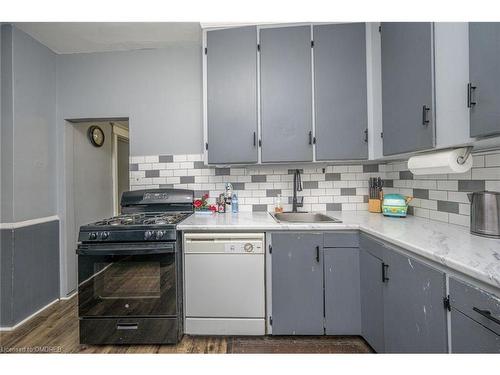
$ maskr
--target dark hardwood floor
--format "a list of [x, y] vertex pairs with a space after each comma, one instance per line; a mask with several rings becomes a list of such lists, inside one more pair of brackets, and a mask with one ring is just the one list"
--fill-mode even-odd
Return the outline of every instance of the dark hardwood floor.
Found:
[[372, 353], [371, 349], [362, 338], [354, 336], [341, 337], [337, 336], [310, 337], [294, 336], [274, 337], [270, 336], [260, 337], [196, 336], [185, 335], [180, 343], [176, 345], [120, 345], [116, 346], [108, 345], [101, 346], [79, 345], [78, 333], [77, 297], [56, 303], [13, 331], [0, 333], [0, 353], [24, 353], [28, 352], [59, 353]]

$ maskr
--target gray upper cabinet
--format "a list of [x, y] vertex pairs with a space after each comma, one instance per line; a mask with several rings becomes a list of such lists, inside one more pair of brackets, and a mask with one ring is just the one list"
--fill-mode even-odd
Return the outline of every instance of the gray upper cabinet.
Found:
[[348, 24], [320, 25], [313, 27], [314, 43], [314, 69], [316, 149], [316, 159], [320, 161], [327, 160], [366, 159], [368, 154], [367, 131], [367, 104], [366, 41], [366, 27], [364, 23], [352, 23]]
[[293, 26], [295, 27], [265, 28], [260, 30], [260, 77], [262, 144], [262, 162], [304, 162], [313, 160], [312, 113], [312, 79], [311, 44], [311, 26]]
[[273, 335], [320, 335], [324, 334], [323, 321], [323, 253], [322, 249], [323, 235], [315, 233], [274, 233], [272, 237], [272, 331]]
[[386, 264], [384, 298], [384, 324], [385, 350], [389, 353], [447, 353], [447, 325], [446, 312], [443, 303], [446, 294], [445, 285], [445, 274], [414, 259], [386, 248], [384, 260]]
[[469, 23], [469, 63], [470, 83], [468, 87], [468, 100], [467, 104], [470, 109], [470, 135], [474, 137], [486, 136], [500, 134], [500, 111], [498, 110], [500, 103], [500, 23], [488, 23], [484, 22], [476, 23]]
[[381, 24], [382, 99], [383, 135], [383, 155], [390, 155], [434, 148], [435, 140], [435, 117], [433, 87], [433, 23], [393, 23], [389, 22]]
[[257, 123], [257, 34], [256, 27], [241, 27], [207, 32], [207, 110], [208, 164], [255, 163], [258, 157]]

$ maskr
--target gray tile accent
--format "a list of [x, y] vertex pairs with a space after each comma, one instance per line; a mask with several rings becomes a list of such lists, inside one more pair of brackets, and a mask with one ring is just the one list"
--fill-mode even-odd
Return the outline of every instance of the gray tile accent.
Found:
[[414, 198], [425, 199], [429, 199], [429, 190], [427, 189], [413, 189], [413, 194]]
[[137, 164], [129, 164], [129, 171], [138, 171], [139, 169], [138, 167], [140, 166]]
[[281, 189], [267, 189], [266, 192], [266, 197], [276, 197], [282, 192]]
[[[296, 169], [288, 169], [288, 174], [294, 174]], [[299, 169], [299, 170], [301, 174], [303, 173], [303, 169]]]
[[341, 195], [346, 196], [352, 196], [356, 195], [356, 188], [341, 188]]
[[303, 188], [306, 189], [317, 189], [318, 187], [318, 181], [304, 181], [303, 184]]
[[401, 180], [412, 180], [414, 179], [413, 174], [409, 171], [400, 171], [399, 174]]
[[162, 163], [168, 163], [173, 162], [173, 155], [159, 155], [159, 162]]
[[267, 180], [267, 176], [265, 175], [252, 175], [251, 177], [251, 181], [254, 182], [266, 182]]
[[159, 177], [160, 170], [146, 170], [145, 172], [145, 176], [146, 178], [150, 178]]
[[437, 201], [437, 205], [438, 211], [446, 212], [450, 213], [454, 213], [458, 214], [459, 212], [459, 203], [457, 202], [441, 201]]
[[181, 176], [180, 178], [180, 182], [181, 184], [185, 184], [194, 183], [195, 181], [195, 177], [193, 176]]
[[394, 185], [393, 180], [383, 180], [383, 187], [393, 187]]
[[232, 184], [234, 190], [245, 190], [245, 183], [239, 182], [234, 182], [230, 183]]
[[342, 204], [340, 203], [327, 203], [326, 206], [327, 211], [342, 211]]
[[369, 196], [368, 195], [364, 195], [363, 198], [363, 203], [368, 203], [369, 199]]
[[209, 194], [209, 191], [207, 190], [195, 190], [194, 193], [194, 197], [197, 199], [199, 199], [206, 194]]
[[215, 175], [218, 176], [230, 175], [230, 168], [215, 168]]
[[341, 179], [341, 174], [339, 173], [326, 173], [325, 176], [325, 180], [328, 181], [340, 181]]
[[379, 172], [379, 165], [377, 164], [366, 164], [364, 165], [363, 166], [363, 172], [366, 173]]
[[459, 180], [458, 183], [458, 191], [467, 191], [465, 192], [481, 191], [485, 190], [485, 181], [483, 180]]
[[266, 212], [267, 210], [267, 205], [265, 204], [256, 204], [252, 206], [252, 211], [255, 212]]
[[174, 185], [172, 184], [161, 184], [160, 183], [159, 188], [166, 188], [166, 189], [170, 188], [174, 188]]
[[197, 169], [203, 169], [208, 168], [203, 161], [194, 161], [194, 168]]
[[414, 215], [414, 207], [412, 206], [408, 206], [407, 211], [407, 215]]

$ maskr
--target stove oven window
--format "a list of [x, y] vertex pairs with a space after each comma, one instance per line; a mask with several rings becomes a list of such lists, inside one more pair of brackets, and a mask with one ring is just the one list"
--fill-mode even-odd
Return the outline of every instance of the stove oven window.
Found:
[[175, 254], [156, 254], [154, 255], [113, 256], [79, 256], [79, 265], [86, 263], [88, 272], [85, 276], [80, 273], [79, 290], [79, 311], [81, 317], [96, 317], [145, 316], [175, 316], [177, 296], [176, 283]]

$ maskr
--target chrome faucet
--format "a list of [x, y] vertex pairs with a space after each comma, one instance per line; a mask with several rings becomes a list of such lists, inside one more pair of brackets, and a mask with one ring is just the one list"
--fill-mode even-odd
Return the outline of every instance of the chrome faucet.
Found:
[[303, 197], [299, 197], [300, 199], [301, 200], [298, 199], [297, 194], [298, 191], [302, 191], [302, 185], [301, 180], [300, 171], [301, 170], [297, 169], [294, 171], [293, 184], [293, 191], [292, 208], [292, 212], [297, 212], [297, 208], [303, 206]]

